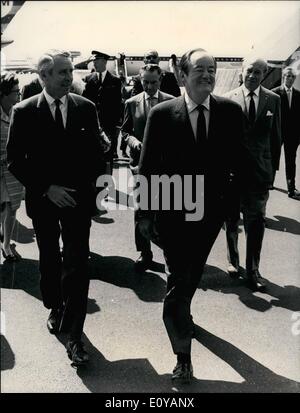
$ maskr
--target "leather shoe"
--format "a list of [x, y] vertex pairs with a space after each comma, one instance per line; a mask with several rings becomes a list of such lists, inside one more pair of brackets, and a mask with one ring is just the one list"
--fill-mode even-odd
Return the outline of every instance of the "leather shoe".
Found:
[[49, 317], [47, 321], [47, 327], [50, 334], [55, 334], [59, 332], [60, 325], [63, 311], [61, 310], [63, 309], [52, 309], [50, 313]]
[[247, 274], [250, 286], [250, 288], [254, 291], [261, 291], [261, 292], [265, 291], [266, 287], [266, 281], [261, 275], [258, 270], [255, 270]]
[[177, 381], [181, 383], [187, 384], [190, 383], [190, 382], [193, 377], [193, 368], [191, 363], [184, 363], [178, 362], [175, 367], [173, 371], [172, 377], [172, 381]]
[[288, 197], [291, 197], [289, 198], [300, 200], [300, 192], [296, 189], [292, 190], [294, 191], [289, 191], [288, 193]]
[[87, 352], [84, 350], [82, 341], [77, 340], [79, 341], [69, 341], [67, 345], [67, 352], [69, 359], [73, 362], [71, 363], [73, 367], [77, 367], [83, 365], [84, 365], [89, 361], [89, 357]]
[[152, 263], [152, 253], [151, 255], [141, 254], [139, 258], [135, 261], [134, 267], [137, 272], [143, 272], [150, 268]]

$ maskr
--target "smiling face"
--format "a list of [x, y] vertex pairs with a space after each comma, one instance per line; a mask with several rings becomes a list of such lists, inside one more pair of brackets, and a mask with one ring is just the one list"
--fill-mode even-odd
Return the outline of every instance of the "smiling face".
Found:
[[283, 75], [283, 83], [287, 88], [291, 88], [296, 78], [296, 77], [292, 70], [287, 70]]
[[63, 56], [55, 56], [53, 59], [53, 66], [49, 68], [42, 70], [41, 76], [44, 83], [46, 91], [54, 98], [60, 98], [67, 94], [70, 90], [72, 85], [73, 77], [73, 65], [70, 58]]
[[254, 61], [250, 61], [244, 64], [243, 67], [242, 75], [245, 86], [249, 91], [253, 91], [256, 90], [261, 83], [264, 78], [266, 73], [267, 73], [267, 66], [266, 62], [260, 59], [258, 59]]
[[213, 90], [215, 85], [216, 70], [215, 63], [213, 57], [204, 52], [196, 51], [190, 57], [190, 61], [188, 66], [187, 73], [181, 71], [181, 77], [184, 85], [188, 94], [193, 101], [198, 104], [201, 104]]

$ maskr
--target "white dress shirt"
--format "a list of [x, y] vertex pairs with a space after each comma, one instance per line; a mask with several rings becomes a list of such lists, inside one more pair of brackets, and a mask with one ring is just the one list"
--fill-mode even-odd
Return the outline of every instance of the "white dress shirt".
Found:
[[[148, 93], [144, 91], [144, 96], [146, 108], [146, 113], [148, 114], [151, 108], [157, 104], [158, 102], [158, 89], [155, 94], [151, 97]], [[151, 102], [151, 98], [152, 99], [155, 98], [156, 100]]]
[[288, 99], [289, 104], [289, 108], [291, 108], [292, 96], [293, 92], [293, 88], [292, 87], [290, 88], [286, 88], [288, 87], [284, 86]]
[[[107, 73], [107, 70], [106, 70], [102, 72], [101, 73], [101, 83], [103, 83]], [[100, 80], [100, 74], [99, 72], [95, 72], [97, 73], [98, 80]]]
[[[194, 133], [195, 139], [197, 136], [197, 123], [199, 111], [197, 110], [198, 104], [193, 101], [185, 91], [184, 93], [184, 97], [188, 112], [191, 124]], [[210, 94], [204, 101], [202, 104], [204, 107], [203, 113], [205, 118], [207, 137], [208, 135], [208, 130], [210, 115]]]
[[[247, 111], [249, 113], [250, 100], [251, 98], [249, 94], [251, 93], [245, 86], [243, 83], [242, 88], [246, 105]], [[255, 111], [257, 114], [259, 100], [260, 86], [258, 86], [258, 88], [253, 91], [253, 98], [255, 106]]]
[[[68, 103], [67, 94], [59, 99], [61, 101], [60, 108], [62, 115], [63, 120], [64, 128], [66, 128], [67, 117]], [[45, 97], [50, 109], [52, 115], [55, 121], [55, 112], [56, 108], [55, 99], [47, 93], [45, 89], [43, 89], [43, 94], [44, 92]]]

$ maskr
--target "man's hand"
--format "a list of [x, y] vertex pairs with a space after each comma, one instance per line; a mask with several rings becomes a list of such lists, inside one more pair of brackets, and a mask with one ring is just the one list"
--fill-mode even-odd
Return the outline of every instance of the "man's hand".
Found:
[[139, 141], [137, 140], [133, 143], [132, 148], [133, 149], [137, 151], [140, 151], [142, 147], [142, 143]]
[[74, 199], [67, 193], [70, 192], [77, 192], [74, 189], [56, 185], [50, 185], [46, 193], [46, 195], [49, 199], [51, 201], [56, 205], [61, 208], [66, 207], [75, 207], [76, 203]]
[[104, 153], [108, 152], [111, 146], [111, 142], [109, 138], [107, 136], [104, 131], [101, 131], [101, 145], [104, 152]]
[[138, 222], [139, 222], [139, 229], [142, 235], [149, 240], [154, 239], [158, 237], [158, 234], [154, 227], [153, 222], [151, 219], [147, 218], [140, 218]]

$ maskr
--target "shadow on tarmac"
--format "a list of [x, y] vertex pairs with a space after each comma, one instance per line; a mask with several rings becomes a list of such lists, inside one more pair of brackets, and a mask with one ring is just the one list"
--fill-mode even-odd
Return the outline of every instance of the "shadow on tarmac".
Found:
[[290, 234], [300, 235], [300, 222], [294, 219], [289, 218], [277, 215], [273, 216], [276, 219], [266, 218], [266, 228], [278, 231], [287, 232], [292, 233]]
[[29, 228], [25, 227], [22, 223], [17, 220], [16, 221], [12, 237], [12, 241], [13, 240], [19, 243], [28, 244], [34, 242], [35, 242], [35, 232], [33, 228]]
[[[189, 393], [242, 393], [251, 392], [260, 393], [267, 392], [274, 393], [281, 392], [298, 393], [300, 389], [300, 383], [282, 376], [278, 375], [230, 343], [196, 325], [195, 340], [232, 367], [244, 380], [240, 383], [218, 380], [200, 380], [195, 377], [189, 385], [172, 383], [170, 374], [159, 375], [147, 359], [130, 359], [110, 361], [95, 347], [84, 334], [83, 341], [90, 356], [90, 361], [87, 366], [78, 368], [76, 372], [88, 390], [92, 393]], [[67, 342], [67, 336], [60, 335], [56, 337], [65, 347]], [[199, 373], [194, 371], [195, 376]]]
[[6, 338], [1, 334], [0, 338], [1, 342], [0, 341], [1, 355], [1, 371], [13, 369], [15, 364], [15, 356]]
[[[130, 258], [118, 256], [107, 256], [105, 257], [91, 252], [89, 262], [89, 269], [90, 279], [99, 280], [124, 288], [129, 288], [133, 290], [140, 300], [147, 302], [162, 302], [166, 292], [166, 282], [158, 275], [150, 271], [143, 273], [136, 273], [134, 270], [134, 261]], [[164, 265], [155, 262], [152, 268], [152, 270], [164, 272]]]
[[[162, 302], [166, 292], [166, 282], [158, 275], [151, 271], [138, 274], [134, 271], [133, 260], [125, 257], [115, 256], [110, 256], [104, 257], [91, 252], [88, 264], [88, 268], [90, 279], [103, 281], [120, 287], [132, 289], [141, 300], [147, 302]], [[1, 267], [1, 288], [14, 289], [19, 289], [40, 300], [42, 300], [39, 283], [40, 279], [39, 266], [39, 261], [24, 258], [17, 262], [11, 263], [4, 261]], [[89, 304], [88, 311], [94, 312], [101, 311], [95, 301], [89, 299]], [[159, 263], [153, 263], [152, 267], [153, 271], [164, 272], [164, 266]]]
[[284, 308], [293, 312], [300, 311], [300, 288], [292, 285], [280, 286], [271, 282], [266, 279], [267, 285], [265, 295], [273, 297], [275, 298], [269, 301], [260, 296], [256, 296], [255, 293], [246, 286], [246, 280], [241, 278], [237, 279], [233, 279], [225, 272], [219, 268], [214, 266], [206, 265], [204, 271], [202, 279], [199, 285], [199, 288], [205, 290], [209, 289], [226, 294], [235, 294], [243, 304], [249, 308], [260, 312], [264, 312], [271, 309], [274, 306]]

